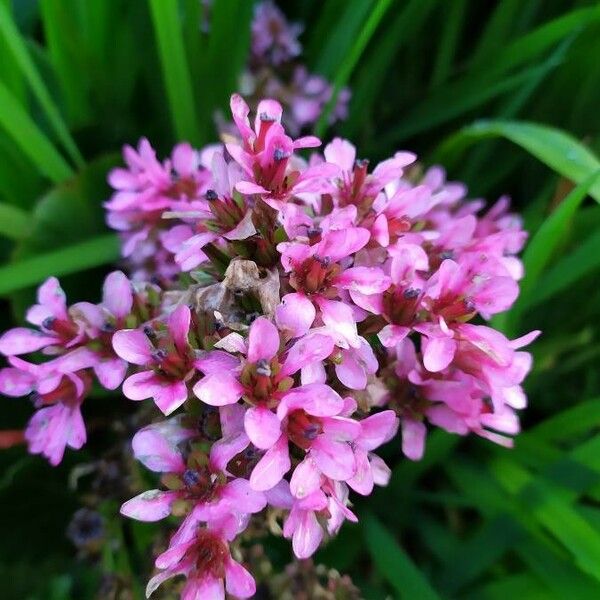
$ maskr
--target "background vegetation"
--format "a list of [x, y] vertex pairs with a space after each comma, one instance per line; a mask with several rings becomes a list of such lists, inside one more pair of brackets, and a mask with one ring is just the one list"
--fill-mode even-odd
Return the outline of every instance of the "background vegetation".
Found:
[[[444, 163], [452, 179], [466, 180], [473, 196], [511, 194], [532, 235], [525, 254], [527, 274], [517, 306], [495, 324], [511, 336], [539, 327], [545, 334], [534, 346], [535, 368], [526, 385], [530, 401], [514, 451], [508, 451], [476, 438], [465, 440], [439, 431], [430, 436], [425, 460], [415, 464], [401, 458], [397, 445], [388, 446], [383, 455], [394, 466], [391, 485], [356, 505], [362, 523], [348, 526], [316, 559], [350, 574], [367, 598], [600, 598], [600, 225], [600, 7], [596, 2], [557, 0], [450, 0], [306, 0], [281, 4], [291, 18], [305, 22], [304, 42], [308, 67], [353, 91], [349, 120], [326, 132], [323, 119], [316, 128], [327, 139], [335, 133], [352, 138], [362, 156], [377, 160], [401, 148], [417, 150], [425, 164]], [[118, 256], [117, 238], [104, 227], [101, 203], [109, 193], [104, 180], [109, 167], [119, 162], [120, 145], [147, 135], [164, 155], [177, 140], [186, 139], [198, 145], [214, 140], [213, 112], [225, 109], [247, 55], [252, 4], [246, 0], [215, 0], [208, 33], [201, 33], [202, 9], [199, 0], [0, 0], [0, 324], [3, 329], [20, 320], [37, 284], [52, 273], [62, 277], [71, 301], [98, 298], [101, 278]], [[89, 460], [106, 440], [93, 432], [89, 445], [55, 469], [17, 447], [0, 453], [0, 595], [4, 600], [92, 598], [98, 587], [98, 569], [77, 560], [64, 530], [81, 497], [72, 490], [72, 468]], [[1, 429], [22, 427], [31, 410], [26, 402], [2, 398]], [[102, 567], [120, 573], [137, 572], [124, 543], [103, 553]], [[97, 395], [85, 404], [91, 414], [115, 417], [129, 408], [118, 398]], [[286, 546], [273, 542], [267, 549], [278, 567], [288, 562]], [[134, 527], [135, 543], [148, 554], [149, 524]], [[116, 536], [131, 535], [116, 518], [108, 521]]]

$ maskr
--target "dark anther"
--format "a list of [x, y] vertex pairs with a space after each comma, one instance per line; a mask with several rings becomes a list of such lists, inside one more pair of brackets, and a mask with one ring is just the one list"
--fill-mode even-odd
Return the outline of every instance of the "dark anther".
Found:
[[51, 316], [47, 317], [43, 320], [42, 325], [45, 329], [51, 330], [56, 320], [55, 317]]
[[150, 279], [150, 283], [151, 283], [158, 286], [161, 284], [161, 280], [158, 276], [154, 275], [152, 275]]
[[406, 288], [403, 293], [403, 297], [408, 300], [417, 298], [420, 294], [420, 290], [415, 288]]
[[258, 375], [265, 376], [271, 376], [271, 369], [269, 363], [264, 359], [260, 359], [256, 364], [256, 372]]
[[449, 259], [451, 260], [454, 259], [454, 254], [452, 250], [447, 250], [449, 251], [444, 251], [440, 253], [440, 259], [444, 260]]
[[152, 352], [152, 356], [155, 360], [160, 361], [164, 360], [167, 356], [167, 352], [163, 349], [157, 349]]
[[258, 450], [253, 446], [248, 446], [244, 452], [243, 453], [244, 458], [247, 460], [251, 461], [257, 458], [259, 454]]
[[475, 303], [473, 299], [469, 297], [468, 297], [466, 298], [463, 300], [465, 308], [468, 312], [473, 312], [475, 309]]
[[261, 316], [259, 312], [251, 312], [246, 315], [246, 322], [249, 324], [253, 323], [259, 316]]
[[319, 226], [316, 226], [308, 228], [307, 233], [308, 238], [311, 239], [315, 238], [321, 235], [322, 231], [322, 230]]
[[101, 328], [102, 332], [106, 333], [110, 333], [114, 331], [115, 330], [115, 326], [110, 322], [106, 321], [102, 324]]
[[260, 121], [265, 122], [274, 122], [276, 119], [272, 116], [271, 116], [267, 113], [263, 112], [259, 114]]
[[189, 488], [193, 487], [199, 483], [200, 477], [199, 473], [195, 470], [190, 469], [186, 469], [183, 474], [182, 477], [184, 484]]
[[275, 161], [281, 161], [285, 159], [289, 158], [289, 154], [283, 150], [278, 148], [276, 148], [273, 155]]
[[328, 267], [331, 263], [331, 258], [327, 256], [325, 257], [320, 257], [315, 255], [315, 260], [316, 260], [324, 267]]
[[355, 162], [355, 166], [360, 169], [363, 168], [368, 167], [369, 161], [368, 159], [357, 159]]
[[312, 424], [310, 425], [304, 429], [303, 434], [304, 437], [309, 440], [314, 440], [320, 432], [320, 427], [316, 424]]
[[207, 201], [214, 201], [218, 199], [218, 194], [212, 189], [206, 190], [205, 197]]
[[143, 327], [143, 331], [146, 336], [152, 339], [156, 336], [156, 332], [150, 325], [146, 325]]

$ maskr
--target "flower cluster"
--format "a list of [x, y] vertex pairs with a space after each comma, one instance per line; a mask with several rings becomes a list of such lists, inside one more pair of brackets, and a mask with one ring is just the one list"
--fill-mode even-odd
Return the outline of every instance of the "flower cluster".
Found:
[[[251, 52], [246, 71], [242, 79], [242, 91], [246, 95], [251, 106], [256, 107], [260, 98], [269, 97], [277, 100], [285, 107], [285, 125], [292, 134], [296, 135], [302, 130], [315, 124], [332, 94], [332, 86], [324, 77], [309, 72], [304, 64], [299, 62], [302, 52], [302, 47], [298, 38], [302, 31], [302, 26], [296, 23], [289, 23], [279, 8], [270, 0], [266, 0], [256, 4], [251, 27]], [[350, 91], [344, 87], [340, 92], [335, 106], [330, 116], [330, 123], [347, 118]]]
[[[108, 275], [101, 304], [79, 303], [67, 308], [57, 281], [51, 278], [40, 288], [39, 302], [26, 316], [38, 329], [16, 328], [0, 337], [0, 349], [11, 365], [0, 372], [0, 390], [15, 397], [33, 393], [38, 410], [26, 430], [30, 448], [58, 464], [67, 445], [79, 449], [86, 437], [79, 407], [94, 377], [109, 390], [122, 385], [123, 395], [132, 401], [152, 400], [164, 416], [142, 428], [132, 440], [135, 459], [161, 476], [159, 487], [139, 494], [122, 505], [122, 514], [143, 521], [156, 521], [173, 515], [182, 519], [166, 550], [155, 559], [158, 572], [148, 584], [148, 595], [170, 576], [185, 575], [182, 598], [251, 597], [256, 589], [252, 576], [239, 561], [242, 540], [257, 519], [280, 525], [299, 559], [311, 556], [327, 536], [334, 535], [346, 520], [356, 521], [350, 502], [350, 491], [366, 496], [389, 479], [391, 471], [374, 451], [401, 430], [403, 454], [416, 461], [423, 455], [428, 424], [462, 436], [471, 432], [508, 447], [520, 427], [516, 411], [527, 404], [521, 384], [531, 366], [531, 355], [521, 349], [537, 336], [537, 331], [513, 341], [483, 322], [515, 302], [522, 266], [517, 256], [527, 237], [504, 197], [484, 213], [482, 201], [468, 201], [464, 185], [447, 182], [440, 167], [421, 174], [412, 153], [400, 152], [371, 169], [368, 161], [357, 159], [353, 144], [338, 138], [305, 160], [297, 151], [321, 146], [314, 136], [295, 138], [282, 126], [282, 106], [274, 100], [261, 100], [253, 123], [245, 100], [234, 94], [230, 105], [238, 136], [200, 151], [181, 143], [162, 164], [146, 140], [124, 152], [128, 169], [115, 169], [108, 178], [117, 191], [107, 205], [109, 223], [123, 232], [123, 257], [137, 257], [131, 282], [120, 271]], [[37, 365], [18, 356], [40, 350], [52, 358]], [[298, 49], [288, 38], [273, 59], [282, 60]]]

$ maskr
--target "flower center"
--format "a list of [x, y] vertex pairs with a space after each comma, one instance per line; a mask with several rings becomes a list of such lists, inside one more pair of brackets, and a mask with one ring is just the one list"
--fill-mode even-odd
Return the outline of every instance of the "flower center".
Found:
[[292, 287], [298, 291], [302, 291], [307, 294], [324, 293], [330, 288], [332, 279], [341, 271], [340, 266], [336, 263], [332, 263], [328, 257], [322, 258], [317, 256], [313, 256], [304, 260], [299, 266], [295, 267], [290, 277], [290, 283]]
[[317, 417], [308, 414], [303, 410], [296, 410], [289, 415], [287, 420], [286, 431], [289, 439], [298, 446], [306, 450], [310, 447], [314, 439], [323, 432], [321, 420]]
[[199, 529], [196, 535], [196, 544], [193, 546], [196, 554], [196, 569], [199, 575], [209, 575], [216, 579], [223, 579], [225, 576], [225, 564], [229, 556], [229, 551], [227, 546], [219, 536], [206, 529]]

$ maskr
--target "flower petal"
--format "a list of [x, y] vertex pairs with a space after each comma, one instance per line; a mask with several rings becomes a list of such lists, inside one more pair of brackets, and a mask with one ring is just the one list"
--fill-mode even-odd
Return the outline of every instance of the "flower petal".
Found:
[[225, 373], [211, 373], [196, 383], [193, 389], [194, 394], [202, 401], [212, 406], [223, 406], [235, 403], [240, 399], [244, 391], [244, 388], [237, 378]]
[[307, 333], [314, 321], [316, 314], [316, 310], [313, 304], [305, 295], [298, 293], [291, 293], [286, 295], [281, 299], [281, 303], [277, 307], [275, 313], [275, 319], [278, 326], [281, 330], [289, 332], [294, 337], [298, 337]]
[[140, 521], [151, 522], [158, 521], [170, 515], [172, 502], [178, 497], [179, 492], [164, 492], [157, 489], [153, 489], [142, 493], [124, 503], [121, 507], [120, 511], [123, 515]]
[[252, 443], [258, 448], [267, 450], [277, 442], [281, 434], [281, 424], [276, 414], [267, 408], [258, 406], [249, 408], [246, 412], [244, 419], [245, 430]]
[[144, 365], [150, 362], [153, 347], [147, 336], [140, 329], [126, 329], [115, 332], [112, 338], [112, 344], [114, 350], [118, 356], [130, 363], [138, 365]]
[[291, 467], [288, 445], [288, 441], [286, 435], [281, 435], [278, 441], [268, 450], [257, 464], [253, 470], [250, 477], [250, 484], [252, 488], [258, 491], [266, 491], [278, 484]]
[[278, 353], [280, 342], [279, 333], [275, 325], [265, 317], [258, 317], [252, 324], [249, 330], [247, 360], [251, 363], [255, 363], [260, 360], [265, 360], [269, 361]]

